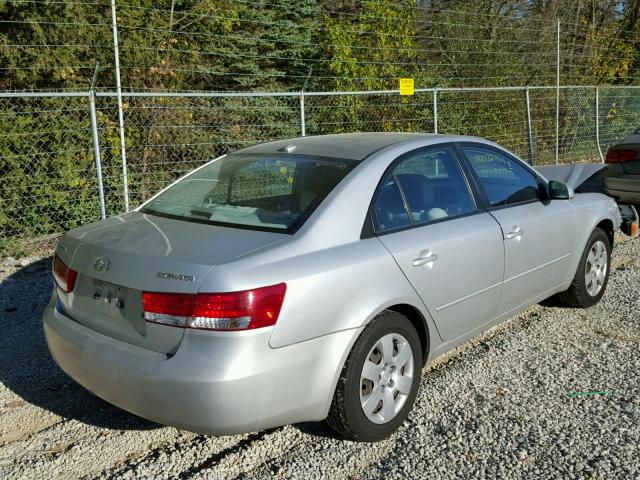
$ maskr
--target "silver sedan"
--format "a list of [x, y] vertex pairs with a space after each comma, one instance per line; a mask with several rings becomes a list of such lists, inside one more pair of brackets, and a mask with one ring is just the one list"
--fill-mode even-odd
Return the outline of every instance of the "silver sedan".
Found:
[[48, 348], [62, 369], [84, 387], [109, 402], [148, 419], [202, 433], [221, 435], [253, 431], [296, 422], [325, 420], [346, 438], [373, 442], [389, 436], [406, 418], [414, 402], [425, 363], [533, 304], [554, 295], [567, 305], [586, 308], [599, 301], [607, 285], [614, 231], [621, 225], [615, 201], [597, 193], [575, 194], [566, 184], [547, 180], [503, 147], [479, 138], [395, 133], [365, 133], [298, 138], [256, 145], [209, 162], [162, 191], [134, 211], [68, 232], [59, 243], [54, 260], [55, 291], [43, 317]]

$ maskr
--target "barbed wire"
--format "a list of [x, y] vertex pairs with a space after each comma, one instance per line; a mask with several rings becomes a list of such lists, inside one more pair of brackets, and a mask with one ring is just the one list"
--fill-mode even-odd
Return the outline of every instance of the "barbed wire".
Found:
[[0, 20], [0, 24], [17, 24], [40, 25], [53, 25], [57, 27], [64, 26], [71, 26], [94, 27], [111, 27], [111, 24], [107, 23], [96, 23], [78, 22], [74, 22], [56, 21], [58, 22], [35, 20], [8, 20]]
[[[345, 47], [352, 55], [342, 57], [332, 52], [331, 46], [314, 39], [313, 33], [328, 31], [321, 18], [330, 17], [359, 19], [361, 14], [334, 9], [309, 7], [302, 10], [309, 21], [293, 22], [287, 19], [270, 20], [229, 16], [225, 10], [199, 12], [117, 2], [117, 9], [160, 14], [148, 25], [131, 25], [125, 18], [119, 20], [121, 60], [125, 89], [164, 89], [173, 75], [184, 75], [176, 82], [199, 82], [198, 78], [234, 78], [239, 82], [222, 86], [216, 81], [216, 89], [237, 91], [244, 78], [255, 83], [268, 78], [282, 83], [285, 89], [295, 88], [300, 80], [307, 78], [316, 83], [343, 81], [361, 83], [396, 81], [397, 75], [427, 75], [430, 84], [488, 85], [496, 82], [551, 83], [555, 81], [556, 54], [555, 23], [527, 12], [510, 15], [500, 12], [484, 13], [399, 4], [393, 7], [399, 14], [407, 10], [432, 14], [417, 21], [421, 28], [417, 30], [391, 32], [351, 27], [353, 21], [335, 27], [340, 34], [360, 38]], [[608, 45], [585, 51], [576, 49], [571, 40], [578, 34], [594, 32], [590, 25], [574, 24], [576, 28], [562, 32], [560, 69], [563, 83], [585, 78], [600, 83], [599, 75], [619, 81], [633, 81], [640, 65], [629, 60], [630, 55]], [[109, 31], [112, 24], [106, 22], [18, 19], [0, 19], [3, 25], [26, 26], [30, 24], [60, 28], [105, 29], [104, 42], [55, 42], [56, 31], [47, 31], [47, 39], [41, 43], [13, 42], [5, 35], [0, 48], [6, 51], [25, 49], [66, 49], [82, 51], [85, 58], [91, 50], [103, 63], [100, 87], [104, 88], [105, 72], [115, 67], [104, 60], [111, 52]], [[318, 66], [311, 76], [282, 65], [273, 70], [235, 71], [229, 66], [237, 59], [250, 59], [256, 62], [285, 62]], [[312, 31], [308, 41], [285, 37], [276, 40], [263, 33], [249, 37], [238, 32], [243, 24], [277, 27], [286, 32]], [[0, 72], [16, 72], [49, 69], [55, 71], [90, 69], [90, 65], [58, 65], [54, 56], [49, 63], [40, 62], [31, 66], [0, 64]], [[6, 3], [17, 5], [61, 5], [111, 7], [108, 2], [48, 0], [14, 0]], [[198, 22], [180, 25], [187, 18], [227, 22], [233, 27], [225, 33], [192, 28]], [[290, 15], [290, 7], [275, 3], [238, 0], [233, 3]], [[174, 39], [194, 37], [219, 41], [220, 47], [206, 48], [191, 40], [188, 48], [172, 46]], [[463, 29], [464, 34], [451, 37], [449, 42], [441, 35], [423, 35], [420, 30], [432, 28]], [[486, 26], [467, 20], [474, 17], [496, 19], [491, 38], [485, 38]], [[374, 43], [379, 37], [411, 42], [407, 45], [378, 46]], [[70, 84], [85, 84], [90, 80], [65, 74], [59, 78]], [[250, 48], [276, 45], [279, 53], [256, 53]], [[287, 55], [288, 48], [320, 53], [320, 55]], [[157, 87], [150, 86], [142, 75], [142, 71], [156, 75], [150, 82], [160, 82]], [[139, 32], [150, 36], [132, 42], [127, 35]], [[639, 38], [626, 38], [623, 44], [632, 47], [640, 42]], [[234, 52], [226, 51], [240, 43], [249, 49]], [[603, 54], [611, 67], [612, 73], [604, 72]], [[380, 18], [367, 13], [365, 21], [370, 22]], [[9, 84], [19, 86], [19, 81], [7, 76]], [[149, 58], [143, 62], [136, 58], [137, 52]], [[372, 45], [361, 41], [362, 37], [374, 40]], [[479, 58], [470, 62], [472, 50]], [[226, 59], [229, 65], [220, 65], [219, 59]], [[389, 68], [396, 68], [399, 73], [389, 74]], [[377, 54], [391, 57], [378, 60]], [[468, 70], [477, 70], [477, 74], [469, 75]], [[150, 54], [166, 57], [154, 59]], [[528, 38], [513, 37], [516, 33]]]
[[[438, 8], [430, 6], [424, 7], [407, 3], [402, 3], [400, 8], [433, 14], [447, 14], [489, 18], [516, 21], [534, 21], [545, 22], [549, 20], [545, 18], [538, 18], [525, 12], [521, 12], [517, 15], [506, 15], [500, 12], [484, 13], [466, 10], [458, 10]], [[67, 0], [7, 0], [7, 4], [28, 4], [45, 5], [68, 4], [80, 6], [97, 6], [110, 7], [110, 3], [106, 2], [94, 2]], [[259, 2], [248, 0], [235, 0], [234, 3], [246, 4], [256, 7], [267, 7], [289, 11], [289, 7], [278, 4], [263, 2]], [[358, 15], [346, 11], [330, 10], [323, 6], [318, 8], [321, 13], [325, 13], [348, 16], [354, 16]], [[584, 25], [568, 22], [561, 20], [563, 25], [572, 26], [582, 26]], [[369, 2], [378, 5], [390, 6], [387, 3], [377, 2]], [[382, 18], [380, 17], [367, 17], [370, 18]], [[122, 4], [118, 1], [118, 6]]]
[[[327, 28], [320, 25], [308, 24], [293, 24], [290, 22], [257, 20], [238, 17], [229, 17], [211, 13], [202, 13], [181, 11], [175, 12], [174, 10], [174, 15], [182, 15], [183, 17], [196, 16], [201, 20], [206, 19], [222, 20], [228, 22], [248, 23], [252, 24], [265, 25], [270, 27], [279, 26], [284, 26], [290, 28], [296, 28], [304, 30], [309, 29], [326, 32]], [[430, 38], [417, 35], [411, 35], [394, 32], [395, 33], [383, 32], [373, 32], [365, 30], [359, 30], [344, 28], [340, 32], [362, 35], [370, 35], [388, 37], [419, 39], [426, 39]], [[467, 29], [476, 29], [484, 31], [487, 27], [468, 23], [437, 22], [434, 20], [425, 20], [420, 22], [436, 25], [457, 26]], [[119, 4], [119, 8], [142, 10], [152, 12], [170, 14], [171, 10], [127, 4]], [[530, 29], [528, 30], [537, 33], [550, 33], [555, 34], [555, 26], [543, 29]], [[366, 17], [373, 20], [376, 17]], [[552, 40], [547, 43], [554, 43]], [[521, 32], [526, 29], [520, 29]]]
[[[223, 34], [217, 34], [209, 32], [185, 31], [174, 29], [143, 27], [137, 26], [119, 25], [119, 29], [124, 30], [143, 31], [164, 34], [189, 35], [201, 37], [214, 38], [252, 43], [273, 43], [273, 40], [266, 39], [259, 36], [254, 36], [250, 38], [237, 35]], [[385, 47], [378, 47], [359, 45], [350, 45], [349, 48], [353, 50], [390, 51], [428, 53], [441, 53], [443, 49], [430, 49], [406, 47], [407, 48]], [[278, 43], [285, 43], [293, 46], [316, 47], [323, 46], [317, 42], [299, 42], [286, 39], [281, 39]], [[519, 54], [528, 55], [551, 54], [555, 55], [555, 52], [549, 51], [547, 52], [519, 52]], [[512, 53], [514, 52], [513, 51], [494, 51], [482, 52], [485, 54], [499, 54], [505, 52]], [[468, 50], [453, 50], [447, 49], [447, 53], [468, 53]], [[482, 39], [486, 41], [492, 41], [495, 43], [501, 43], [501, 40]], [[456, 41], [464, 40], [473, 41], [479, 41], [480, 39], [456, 39]], [[523, 43], [526, 41], [503, 41], [512, 43], [514, 42]], [[434, 36], [429, 39], [441, 39], [441, 37]]]

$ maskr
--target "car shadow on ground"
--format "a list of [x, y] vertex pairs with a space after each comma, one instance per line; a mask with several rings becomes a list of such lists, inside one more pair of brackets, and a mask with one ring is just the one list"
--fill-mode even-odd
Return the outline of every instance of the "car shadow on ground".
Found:
[[320, 421], [316, 422], [307, 422], [291, 425], [295, 428], [301, 432], [309, 435], [315, 437], [332, 439], [337, 440], [342, 440], [346, 439], [343, 437], [329, 426], [325, 421]]
[[27, 402], [67, 419], [73, 419], [87, 424], [109, 429], [128, 430], [147, 430], [161, 427], [156, 424], [126, 412], [98, 398], [77, 384], [56, 365], [49, 353], [44, 337], [42, 325], [42, 313], [50, 298], [53, 286], [51, 276], [51, 258], [49, 257], [21, 268], [4, 279], [0, 283], [0, 383]]

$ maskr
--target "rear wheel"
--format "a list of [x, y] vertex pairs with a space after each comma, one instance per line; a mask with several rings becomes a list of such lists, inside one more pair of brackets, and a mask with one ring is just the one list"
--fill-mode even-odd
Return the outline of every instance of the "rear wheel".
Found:
[[407, 417], [417, 394], [421, 372], [421, 349], [419, 337], [411, 322], [405, 316], [393, 311], [384, 311], [373, 320], [364, 330], [354, 345], [342, 371], [336, 389], [327, 421], [331, 427], [346, 437], [358, 441], [378, 441], [387, 437], [397, 429]]
[[597, 303], [604, 294], [608, 282], [611, 254], [611, 244], [608, 236], [601, 228], [595, 228], [587, 243], [571, 286], [564, 292], [558, 294], [558, 299], [567, 306], [581, 308], [587, 308]]

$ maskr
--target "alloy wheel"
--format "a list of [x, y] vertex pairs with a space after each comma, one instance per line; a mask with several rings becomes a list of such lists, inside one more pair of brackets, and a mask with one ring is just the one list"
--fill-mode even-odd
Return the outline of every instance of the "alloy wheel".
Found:
[[395, 333], [390, 333], [379, 339], [370, 350], [363, 365], [360, 382], [360, 400], [363, 411], [369, 420], [377, 424], [383, 424], [392, 420], [402, 409], [409, 395], [414, 379], [414, 358], [410, 343], [402, 335]]
[[585, 267], [585, 284], [588, 294], [593, 297], [597, 295], [601, 290], [605, 282], [608, 265], [608, 256], [606, 246], [602, 241], [598, 240], [592, 246], [587, 256]]

